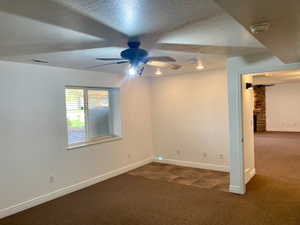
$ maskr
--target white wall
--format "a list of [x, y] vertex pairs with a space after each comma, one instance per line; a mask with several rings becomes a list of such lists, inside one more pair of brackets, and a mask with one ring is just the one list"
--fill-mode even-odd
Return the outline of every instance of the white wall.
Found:
[[266, 88], [266, 115], [267, 131], [283, 131], [296, 132], [300, 132], [300, 83], [289, 83], [285, 84], [279, 84], [272, 86]]
[[244, 139], [243, 143], [244, 157], [245, 182], [246, 183], [248, 183], [255, 174], [255, 170], [254, 149], [254, 131], [253, 122], [254, 100], [254, 93], [252, 88], [247, 89], [246, 86], [247, 83], [253, 83], [253, 77], [250, 75], [244, 75], [242, 81], [242, 91], [243, 99], [242, 97], [243, 105], [243, 133]]
[[230, 191], [236, 193], [240, 194], [244, 194], [246, 190], [243, 146], [242, 114], [241, 97], [241, 75], [245, 74], [258, 73], [270, 72], [294, 69], [300, 69], [300, 64], [284, 64], [277, 58], [269, 54], [260, 54], [244, 57], [233, 57], [228, 60], [228, 90], [229, 112], [229, 120], [230, 142]]
[[157, 77], [152, 80], [152, 95], [153, 129], [154, 147], [156, 156], [161, 156], [165, 158], [167, 163], [172, 163], [219, 170], [228, 170], [229, 139], [228, 132], [228, 113], [227, 90], [227, 75], [225, 69], [213, 71], [201, 72], [194, 74], [187, 74]]
[[[78, 183], [116, 170], [153, 157], [152, 146], [151, 115], [149, 81], [145, 78], [134, 78], [126, 81], [120, 76], [108, 74], [66, 69], [44, 66], [14, 63], [10, 62], [0, 62], [0, 116], [1, 120], [0, 139], [0, 217], [21, 209], [26, 206], [17, 204]], [[66, 150], [67, 144], [67, 132], [65, 118], [64, 85], [112, 87], [118, 87], [121, 83], [121, 104], [123, 128], [123, 139], [118, 141], [100, 144], [73, 150]], [[54, 176], [54, 183], [49, 183], [49, 176]], [[52, 197], [44, 196], [45, 201]], [[94, 180], [88, 180], [90, 184]], [[36, 202], [41, 201], [35, 198]]]

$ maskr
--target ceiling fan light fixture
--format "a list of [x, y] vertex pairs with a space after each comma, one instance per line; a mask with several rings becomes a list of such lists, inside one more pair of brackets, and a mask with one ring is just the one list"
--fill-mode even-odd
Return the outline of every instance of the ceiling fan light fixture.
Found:
[[137, 70], [135, 66], [131, 65], [130, 65], [128, 70], [128, 74], [131, 76], [135, 76], [137, 74]]
[[96, 58], [97, 60], [108, 61], [113, 61], [113, 62], [97, 66], [93, 66], [92, 68], [101, 66], [110, 65], [116, 65], [120, 64], [129, 63], [130, 65], [127, 71], [128, 76], [142, 75], [145, 67], [147, 65], [157, 67], [167, 67], [175, 70], [181, 68], [181, 65], [175, 64], [173, 63], [177, 61], [173, 57], [167, 56], [148, 56], [148, 52], [144, 49], [140, 48], [140, 41], [131, 39], [128, 43], [128, 48], [124, 50], [120, 53], [121, 58]]

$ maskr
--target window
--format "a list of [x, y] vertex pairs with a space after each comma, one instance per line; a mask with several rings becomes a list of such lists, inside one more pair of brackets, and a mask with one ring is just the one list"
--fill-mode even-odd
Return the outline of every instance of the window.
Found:
[[66, 114], [68, 131], [68, 142], [69, 146], [100, 141], [106, 139], [120, 136], [120, 124], [119, 101], [119, 90], [115, 88], [98, 88], [76, 87], [67, 87], [65, 90], [66, 110]]

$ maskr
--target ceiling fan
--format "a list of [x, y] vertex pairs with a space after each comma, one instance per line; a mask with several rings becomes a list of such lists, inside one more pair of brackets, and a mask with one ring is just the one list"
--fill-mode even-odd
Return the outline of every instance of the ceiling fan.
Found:
[[137, 74], [141, 76], [143, 74], [144, 68], [145, 65], [149, 66], [160, 67], [167, 67], [174, 70], [180, 69], [183, 66], [173, 63], [177, 61], [173, 58], [168, 56], [154, 56], [150, 57], [148, 56], [148, 52], [144, 49], [140, 48], [140, 41], [136, 40], [129, 40], [127, 44], [129, 48], [124, 50], [120, 53], [120, 58], [96, 58], [97, 60], [106, 61], [113, 61], [113, 62], [105, 64], [98, 65], [90, 67], [88, 68], [95, 68], [109, 65], [113, 65], [124, 64], [129, 63], [129, 69], [128, 71], [129, 75], [133, 75]]

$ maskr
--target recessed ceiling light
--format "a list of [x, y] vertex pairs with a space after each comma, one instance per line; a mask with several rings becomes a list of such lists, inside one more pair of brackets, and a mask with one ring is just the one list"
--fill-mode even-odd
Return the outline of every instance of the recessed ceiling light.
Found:
[[196, 69], [201, 70], [204, 68], [203, 65], [198, 65], [196, 68]]
[[204, 68], [204, 67], [201, 61], [199, 59], [198, 61], [196, 69], [199, 70], [205, 69]]
[[264, 76], [271, 77], [273, 75], [270, 73], [265, 73]]
[[162, 75], [162, 73], [160, 69], [158, 67], [155, 73], [157, 75]]
[[38, 63], [44, 63], [45, 64], [49, 62], [47, 61], [45, 61], [36, 59], [32, 59], [33, 62]]

